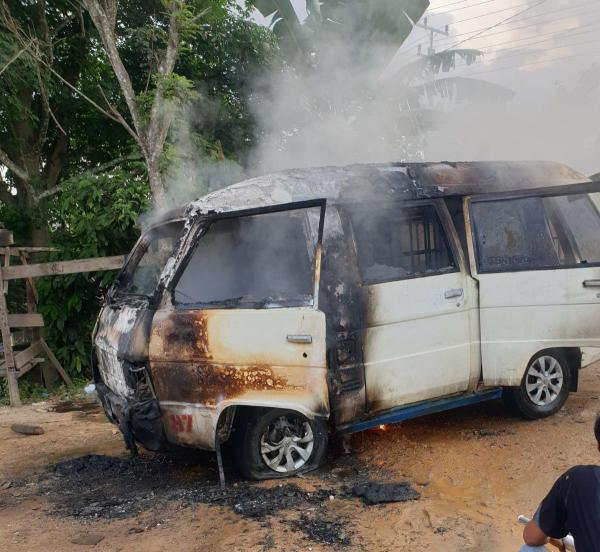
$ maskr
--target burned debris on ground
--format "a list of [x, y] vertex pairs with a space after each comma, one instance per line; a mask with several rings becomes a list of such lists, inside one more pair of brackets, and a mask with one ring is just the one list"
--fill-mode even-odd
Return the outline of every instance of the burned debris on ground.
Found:
[[311, 541], [330, 545], [349, 546], [351, 543], [352, 532], [348, 529], [346, 521], [341, 519], [331, 520], [316, 516], [302, 513], [298, 519], [294, 520], [281, 520], [295, 530], [303, 532]]
[[[309, 491], [292, 482], [284, 482], [268, 487], [260, 484], [230, 479], [226, 489], [219, 488], [216, 470], [209, 455], [185, 454], [145, 454], [135, 458], [117, 457], [90, 454], [57, 463], [38, 476], [34, 492], [44, 495], [49, 500], [49, 514], [85, 520], [111, 520], [137, 517], [144, 512], [164, 508], [173, 503], [178, 503], [185, 507], [203, 504], [227, 507], [238, 515], [269, 525], [274, 517], [292, 530], [302, 532], [309, 541], [343, 547], [351, 544], [352, 532], [343, 518], [330, 519], [325, 505], [333, 499], [355, 499], [361, 484], [368, 492], [394, 494], [395, 500], [409, 500], [420, 496], [407, 484], [384, 484], [378, 492], [378, 484], [371, 481], [372, 474], [367, 468], [350, 457], [341, 458], [328, 468], [317, 473]], [[21, 482], [23, 487], [32, 488], [29, 483]], [[378, 502], [365, 499], [366, 504]]]
[[327, 500], [332, 491], [328, 489], [308, 493], [292, 483], [287, 483], [267, 488], [243, 481], [232, 483], [222, 490], [204, 468], [199, 468], [200, 462], [196, 457], [184, 458], [158, 455], [142, 456], [132, 459], [95, 455], [87, 455], [54, 465], [49, 473], [42, 476], [40, 483], [42, 492], [47, 496], [55, 514], [79, 518], [98, 519], [114, 519], [131, 517], [173, 501], [179, 501], [186, 505], [203, 504], [226, 506], [241, 516], [258, 519], [275, 514], [279, 511], [316, 506]]
[[352, 490], [353, 494], [362, 498], [365, 503], [369, 505], [394, 502], [404, 502], [412, 500], [418, 500], [421, 495], [408, 482], [392, 483], [371, 482], [354, 486]]

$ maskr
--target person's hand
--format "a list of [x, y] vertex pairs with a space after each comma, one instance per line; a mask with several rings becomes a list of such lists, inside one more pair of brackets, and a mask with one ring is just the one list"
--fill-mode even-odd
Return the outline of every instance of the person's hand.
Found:
[[566, 548], [562, 540], [560, 539], [549, 538], [548, 543], [552, 545], [557, 548], [560, 552], [566, 552]]

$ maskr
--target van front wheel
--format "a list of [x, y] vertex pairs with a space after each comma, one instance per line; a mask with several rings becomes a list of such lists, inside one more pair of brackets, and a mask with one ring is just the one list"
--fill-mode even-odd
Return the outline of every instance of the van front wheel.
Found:
[[534, 356], [527, 368], [519, 387], [506, 389], [505, 393], [509, 405], [514, 407], [520, 415], [527, 419], [538, 419], [552, 415], [562, 408], [569, 395], [572, 375], [570, 366], [563, 352], [559, 350], [542, 351]]
[[259, 411], [248, 423], [236, 449], [238, 464], [243, 475], [252, 480], [290, 477], [318, 467], [325, 456], [328, 438], [327, 426], [324, 420], [320, 419], [311, 420], [296, 411], [274, 409]]

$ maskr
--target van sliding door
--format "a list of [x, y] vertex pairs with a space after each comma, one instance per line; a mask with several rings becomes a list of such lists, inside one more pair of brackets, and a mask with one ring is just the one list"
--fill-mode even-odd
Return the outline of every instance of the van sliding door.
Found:
[[479, 282], [481, 342], [483, 377], [485, 385], [518, 386], [531, 357], [541, 350], [559, 347], [584, 348], [584, 359], [593, 360], [588, 354], [600, 351], [600, 219], [597, 194], [600, 184], [564, 186], [531, 193], [494, 195], [466, 198], [465, 204], [470, 222], [470, 253], [473, 273]]
[[374, 413], [466, 391], [476, 385], [478, 373], [472, 335], [477, 304], [475, 282], [468, 276], [464, 258], [448, 212], [442, 201], [416, 201], [373, 206], [356, 207], [350, 212], [355, 237], [362, 281], [368, 302], [364, 343], [364, 356], [368, 411]]

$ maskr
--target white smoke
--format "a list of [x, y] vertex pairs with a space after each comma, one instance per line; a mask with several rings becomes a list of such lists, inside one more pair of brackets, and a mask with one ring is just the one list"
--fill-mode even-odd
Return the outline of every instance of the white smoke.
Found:
[[[522, 0], [493, 1], [477, 7], [459, 3], [453, 8], [435, 8], [449, 2], [442, 0], [432, 0], [427, 24], [442, 29], [449, 23], [451, 37], [436, 39], [434, 46], [439, 51], [452, 47], [482, 49], [485, 53], [482, 60], [470, 66], [458, 62], [455, 71], [440, 74], [436, 78], [464, 76], [503, 85], [515, 93], [511, 101], [492, 101], [487, 94], [459, 102], [426, 97], [426, 102], [405, 104], [405, 92], [397, 83], [406, 72], [405, 65], [417, 59], [417, 43], [422, 42], [424, 52], [430, 44], [426, 31], [415, 29], [386, 71], [384, 80], [378, 61], [392, 57], [387, 49], [372, 53], [370, 61], [359, 62], [348, 55], [353, 46], [340, 40], [314, 46], [320, 53], [316, 69], [308, 72], [288, 71], [271, 75], [269, 101], [260, 103], [255, 110], [263, 133], [250, 172], [265, 173], [287, 168], [362, 162], [413, 160], [548, 160], [564, 162], [588, 174], [600, 171], [598, 154], [600, 143], [599, 116], [600, 68], [594, 61], [600, 58], [600, 40], [594, 30], [595, 19], [600, 20], [600, 10], [594, 3], [581, 0], [530, 0], [529, 5]], [[429, 76], [414, 81], [410, 84], [428, 83]]]

